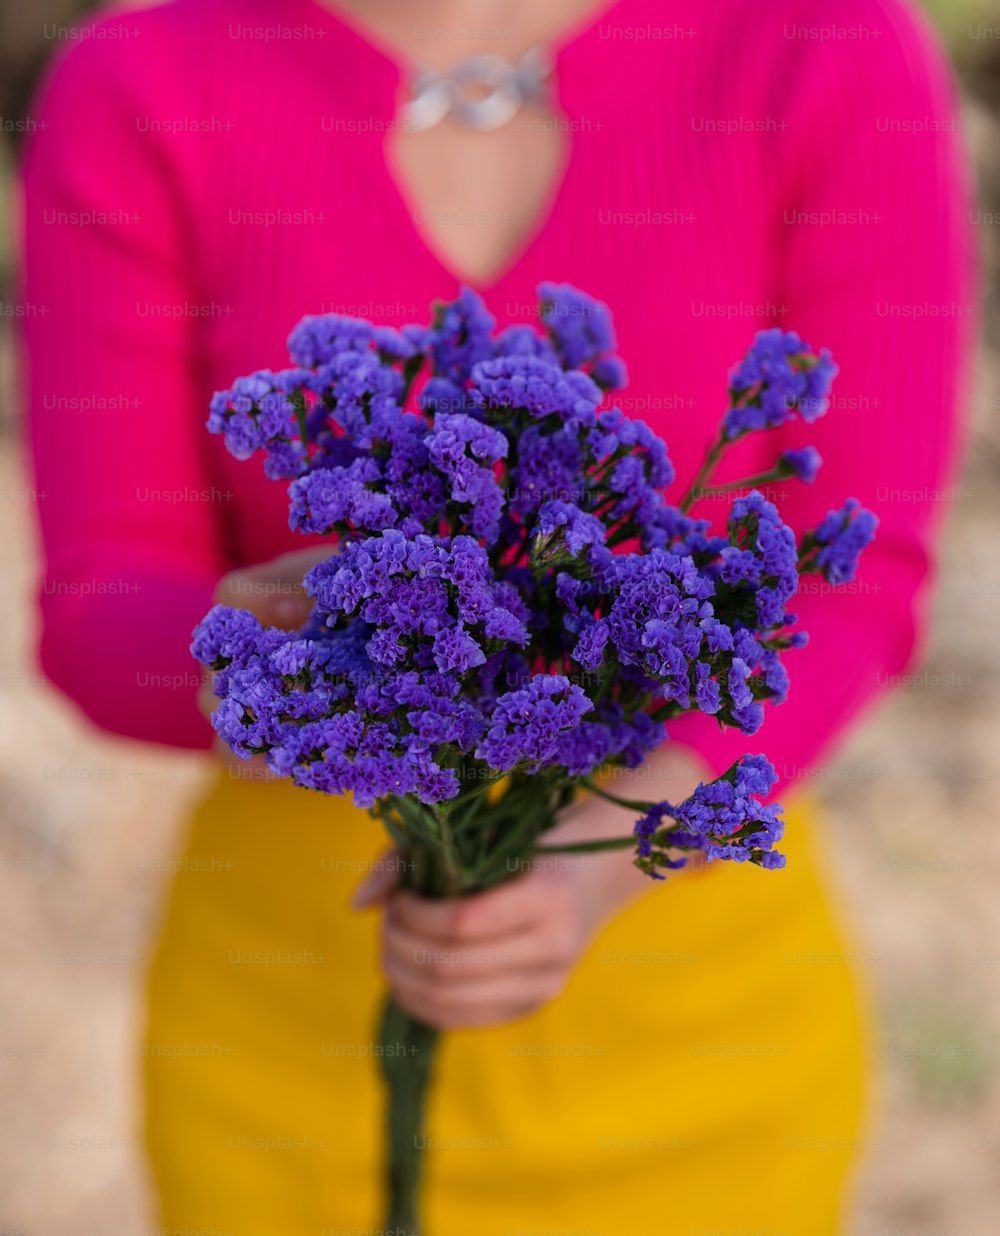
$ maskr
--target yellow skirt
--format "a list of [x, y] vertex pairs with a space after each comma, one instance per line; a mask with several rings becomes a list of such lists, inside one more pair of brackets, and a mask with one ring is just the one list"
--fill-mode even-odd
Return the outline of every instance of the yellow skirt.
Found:
[[[439, 1056], [428, 1118], [424, 1215], [429, 1236], [826, 1236], [839, 1230], [846, 1180], [858, 1146], [869, 1035], [858, 988], [865, 955], [845, 941], [829, 905], [810, 812], [803, 802], [787, 813], [788, 868], [780, 873], [725, 865], [671, 879], [620, 916], [597, 938], [564, 996], [546, 1009], [509, 1027], [447, 1033]], [[374, 1035], [383, 986], [376, 967], [376, 915], [348, 910], [349, 893], [385, 844], [380, 824], [344, 800], [311, 794], [282, 783], [249, 782], [224, 772], [196, 814], [171, 895], [150, 976], [148, 1030], [144, 1050], [147, 1142], [161, 1205], [159, 1232], [178, 1236], [377, 1236], [381, 1232], [380, 1153], [382, 1097]]]

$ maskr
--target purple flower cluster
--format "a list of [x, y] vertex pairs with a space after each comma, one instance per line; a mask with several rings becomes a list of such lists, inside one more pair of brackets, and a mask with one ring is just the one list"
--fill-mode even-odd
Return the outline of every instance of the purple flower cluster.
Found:
[[429, 339], [429, 347], [435, 375], [460, 383], [467, 379], [474, 366], [493, 357], [494, 352], [491, 334], [496, 323], [479, 296], [469, 289], [463, 288], [457, 300], [450, 305], [438, 304]]
[[462, 674], [486, 661], [485, 647], [495, 643], [525, 645], [529, 637], [522, 618], [508, 606], [512, 595], [495, 580], [486, 552], [476, 539], [466, 536], [443, 539], [421, 534], [411, 540], [392, 529], [347, 546], [344, 551], [311, 569], [304, 582], [331, 626], [342, 616], [356, 615], [374, 629], [366, 647], [372, 660], [391, 668], [403, 665], [417, 669]]
[[211, 432], [223, 434], [226, 448], [236, 459], [248, 459], [257, 451], [265, 452], [265, 472], [272, 480], [299, 476], [306, 467], [306, 450], [302, 443], [294, 440], [296, 425], [296, 397], [303, 398], [301, 393], [309, 375], [305, 370], [289, 369], [279, 373], [263, 370], [237, 380], [230, 390], [216, 393], [211, 400], [207, 426]]
[[466, 414], [438, 414], [433, 428], [427, 435], [428, 461], [443, 477], [452, 501], [470, 507], [468, 522], [472, 534], [492, 544], [497, 538], [504, 499], [492, 467], [507, 456], [508, 440], [503, 433]]
[[395, 530], [358, 542], [309, 571], [305, 584], [318, 605], [311, 624], [314, 638], [263, 627], [249, 614], [217, 606], [197, 628], [192, 649], [197, 658], [215, 670], [222, 700], [213, 722], [239, 755], [266, 754], [270, 766], [304, 786], [353, 795], [360, 805], [370, 805], [386, 794], [415, 794], [427, 803], [451, 797], [459, 790], [455, 771], [436, 756], [450, 747], [470, 753], [485, 731], [483, 712], [461, 693], [463, 677], [499, 646], [528, 642], [523, 620], [506, 605], [512, 597], [493, 578], [484, 549], [473, 539], [459, 536], [448, 545], [425, 535], [409, 540]]
[[[760, 699], [782, 700], [784, 683], [779, 674], [780, 661], [774, 650], [764, 648], [757, 637], [770, 629], [762, 625], [744, 623], [748, 598], [773, 593], [772, 576], [765, 574], [754, 551], [727, 545], [719, 566], [700, 570], [692, 557], [656, 548], [645, 554], [613, 555], [608, 559], [603, 594], [595, 584], [574, 594], [572, 612], [580, 631], [572, 656], [587, 670], [598, 671], [610, 663], [635, 668], [657, 685], [660, 698], [684, 711], [694, 707], [752, 735], [764, 721]], [[748, 579], [743, 571], [735, 585], [728, 581], [726, 552], [749, 558], [755, 573]], [[601, 617], [580, 603], [601, 596]], [[755, 676], [758, 670], [770, 671], [770, 679]]]
[[795, 332], [772, 328], [758, 333], [752, 347], [730, 376], [730, 391], [734, 401], [724, 417], [723, 428], [727, 439], [735, 439], [748, 432], [780, 426], [798, 413], [806, 422], [813, 422], [827, 410], [827, 395], [838, 368], [825, 348], [817, 355]]
[[752, 625], [768, 631], [792, 621], [784, 606], [796, 593], [798, 586], [798, 549], [794, 533], [781, 519], [776, 507], [755, 490], [747, 495], [733, 501], [729, 518], [729, 544], [720, 554], [719, 580], [737, 593], [752, 594], [756, 619]]
[[579, 686], [573, 685], [566, 676], [538, 674], [531, 678], [524, 688], [507, 693], [498, 700], [486, 734], [476, 753], [494, 769], [509, 772], [520, 765], [530, 769], [553, 763], [561, 763], [562, 742], [568, 732], [577, 728], [585, 714], [595, 706]]
[[[349, 539], [395, 527], [407, 536], [448, 531], [476, 536], [492, 547], [502, 538], [521, 535], [546, 501], [572, 502], [590, 519], [587, 475], [598, 467], [611, 505], [601, 517], [643, 541], [653, 536], [664, 505], [662, 490], [674, 477], [664, 443], [642, 422], [629, 420], [616, 408], [599, 409], [605, 389], [580, 368], [566, 368], [571, 358], [590, 365], [612, 364], [613, 331], [606, 307], [566, 286], [548, 285], [542, 311], [549, 338], [526, 326], [511, 326], [492, 338], [493, 319], [478, 296], [466, 288], [452, 305], [438, 305], [432, 327], [391, 329], [335, 315], [307, 317], [290, 335], [290, 353], [298, 367], [276, 374], [262, 370], [214, 396], [209, 425], [241, 459], [263, 450], [267, 474], [291, 479], [289, 521], [294, 530]], [[423, 367], [428, 373], [422, 388], [415, 380]]]
[[878, 523], [877, 517], [873, 513], [863, 509], [856, 499], [850, 498], [841, 509], [830, 512], [812, 534], [812, 541], [820, 547], [812, 562], [812, 568], [821, 572], [830, 584], [845, 584], [853, 581], [862, 551], [874, 538]]
[[434, 761], [433, 751], [444, 742], [472, 746], [480, 735], [467, 704], [450, 693], [453, 683], [443, 675], [391, 674], [369, 657], [361, 623], [308, 640], [274, 628], [262, 628], [251, 615], [240, 631], [234, 630], [229, 611], [217, 606], [196, 629], [194, 646], [199, 659], [217, 671], [216, 688], [222, 699], [212, 719], [218, 733], [242, 759], [264, 753], [271, 768], [299, 785], [328, 793], [351, 794], [359, 806], [370, 806], [388, 794], [411, 794], [430, 804], [454, 796], [459, 788], [454, 771]]
[[812, 483], [815, 479], [822, 464], [821, 458], [815, 447], [809, 446], [800, 449], [784, 451], [779, 457], [779, 467], [788, 474], [806, 483]]
[[510, 511], [523, 518], [530, 515], [547, 501], [580, 502], [584, 497], [584, 448], [576, 434], [562, 428], [552, 433], [545, 433], [537, 426], [531, 425], [521, 433], [518, 443], [517, 464], [511, 471]]
[[599, 546], [603, 544], [606, 532], [605, 525], [597, 516], [587, 513], [575, 504], [558, 500], [551, 500], [541, 504], [536, 525], [536, 556], [540, 557], [543, 551], [542, 547], [548, 548], [557, 539], [571, 557], [577, 557], [587, 546]]
[[589, 365], [591, 376], [603, 390], [621, 390], [627, 383], [627, 372], [621, 359], [613, 354], [617, 345], [611, 313], [606, 305], [582, 293], [568, 284], [544, 283], [539, 286], [542, 318], [549, 332], [552, 343], [564, 366], [573, 369], [581, 369]]
[[578, 370], [564, 371], [550, 359], [530, 355], [517, 355], [497, 358], [477, 365], [472, 372], [472, 398], [475, 406], [485, 412], [511, 409], [516, 412], [525, 411], [535, 418], [555, 416], [571, 428], [594, 425], [596, 418], [596, 410], [603, 397], [602, 392], [589, 376]]
[[313, 368], [328, 363], [344, 353], [354, 352], [363, 353], [368, 351], [374, 339], [374, 329], [368, 322], [336, 314], [306, 316], [291, 333], [288, 340], [289, 353], [295, 364], [307, 368]]
[[653, 805], [635, 824], [634, 833], [638, 841], [638, 865], [655, 878], [662, 878], [658, 869], [684, 867], [688, 859], [672, 857], [672, 851], [691, 851], [703, 853], [707, 861], [718, 859], [739, 862], [750, 861], [768, 870], [785, 867], [785, 856], [772, 849], [784, 834], [780, 804], [765, 805], [761, 801], [778, 781], [773, 768], [764, 755], [747, 755], [736, 763], [721, 778], [709, 783], [702, 783], [685, 802], [676, 807], [665, 801]]
[[[363, 806], [410, 799], [442, 805], [492, 777], [549, 777], [569, 787], [603, 765], [636, 765], [663, 740], [668, 719], [693, 708], [752, 735], [789, 688], [781, 653], [805, 642], [787, 608], [803, 571], [822, 571], [831, 582], [848, 581], [875, 520], [852, 501], [800, 540], [756, 490], [734, 500], [721, 533], [665, 499], [675, 472], [662, 438], [605, 400], [625, 380], [608, 308], [566, 285], [542, 284], [539, 316], [546, 333], [515, 324], [494, 335], [494, 319], [474, 291], [437, 306], [430, 326], [389, 328], [332, 314], [306, 318], [289, 337], [292, 368], [243, 377], [213, 398], [208, 425], [240, 459], [263, 451], [267, 474], [288, 480], [292, 529], [338, 538], [338, 551], [305, 577], [315, 611], [300, 633], [262, 627], [249, 613], [217, 607], [197, 629], [191, 651], [216, 673], [216, 730], [240, 756], [263, 754], [272, 769], [311, 789], [352, 795]], [[763, 768], [749, 758], [731, 777], [704, 787], [682, 806], [654, 805], [639, 833], [648, 870], [660, 864], [656, 839], [670, 833], [670, 846], [776, 865], [767, 841], [774, 819], [752, 801]], [[731, 402], [715, 453], [746, 431], [819, 415], [835, 366], [791, 333], [763, 331], [731, 379]], [[820, 460], [811, 447], [782, 453], [773, 474], [813, 480]]]

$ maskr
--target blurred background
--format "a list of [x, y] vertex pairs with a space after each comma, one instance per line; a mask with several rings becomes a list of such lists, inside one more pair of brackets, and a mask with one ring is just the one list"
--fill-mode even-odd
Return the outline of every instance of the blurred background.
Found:
[[[965, 469], [949, 500], [941, 579], [924, 656], [891, 696], [864, 720], [815, 787], [826, 810], [829, 854], [858, 925], [860, 961], [877, 1000], [880, 1071], [876, 1113], [849, 1232], [858, 1236], [983, 1236], [996, 1230], [1000, 1198], [1000, 644], [997, 636], [1000, 589], [1000, 0], [935, 0], [927, 6], [950, 50], [963, 93], [966, 136], [979, 178], [980, 200], [973, 212], [985, 269], [983, 335], [968, 412], [972, 436]], [[163, 893], [176, 859], [179, 823], [207, 773], [201, 760], [102, 737], [87, 727], [45, 682], [33, 660], [36, 556], [31, 504], [46, 501], [25, 474], [20, 443], [14, 335], [19, 310], [11, 245], [12, 177], [18, 142], [31, 127], [30, 94], [38, 70], [89, 3], [0, 0], [0, 556], [0, 625], [7, 633], [0, 656], [0, 1236], [131, 1236], [149, 1230], [135, 1087], [140, 981]]]

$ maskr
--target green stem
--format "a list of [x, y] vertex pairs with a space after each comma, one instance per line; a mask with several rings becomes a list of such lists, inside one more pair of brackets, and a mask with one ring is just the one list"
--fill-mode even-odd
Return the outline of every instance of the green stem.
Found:
[[424, 364], [424, 357], [420, 355], [409, 359], [404, 364], [402, 373], [404, 384], [403, 392], [400, 401], [400, 407], [405, 408], [414, 383]]
[[636, 844], [635, 837], [630, 834], [618, 837], [598, 839], [589, 841], [548, 846], [535, 846], [533, 853], [539, 854], [595, 852], [630, 847]]
[[455, 845], [455, 840], [449, 823], [447, 810], [438, 810], [435, 814], [439, 829], [447, 894], [454, 895], [461, 891], [464, 881], [464, 870]]
[[589, 777], [583, 777], [583, 782], [594, 794], [616, 805], [627, 809], [644, 813], [649, 810], [651, 804], [646, 802], [624, 799], [605, 791]]
[[[470, 806], [484, 831], [489, 822], [489, 846], [472, 862], [471, 839], [462, 829], [468, 820], [449, 818], [449, 808], [429, 809], [402, 796], [392, 800], [389, 814], [398, 833], [400, 824], [410, 835], [400, 849], [405, 862], [402, 885], [421, 896], [436, 898], [483, 890], [512, 877], [505, 861], [509, 854], [530, 857], [535, 837], [554, 822], [566, 794], [561, 781], [540, 776], [529, 779], [514, 776], [511, 789], [494, 808], [481, 797], [485, 784], [469, 792]], [[380, 1029], [381, 1069], [386, 1088], [385, 1230], [397, 1236], [421, 1236], [420, 1192], [424, 1155], [424, 1125], [427, 1094], [440, 1032], [408, 1014], [390, 993], [384, 1005]]]
[[651, 719], [655, 721], [662, 721], [682, 715], [684, 711], [674, 700], [668, 700], [649, 712]]
[[503, 773], [499, 773], [483, 780], [481, 784], [475, 786], [452, 799], [448, 800], [448, 804], [451, 809], [469, 800], [482, 794], [493, 785], [502, 780], [507, 774]]
[[765, 485], [788, 477], [789, 473], [782, 469], [777, 468], [744, 479], [706, 488], [701, 491], [701, 497], [708, 498], [719, 496], [735, 491]]
[[638, 535], [631, 513], [609, 532], [605, 542], [609, 549], [631, 539], [636, 539]]
[[699, 470], [679, 505], [682, 512], [686, 513], [697, 499], [703, 496], [703, 489], [708, 478], [714, 470], [727, 444], [720, 430], [719, 437], [708, 452]]
[[419, 1194], [423, 1163], [423, 1126], [427, 1092], [440, 1031], [411, 1017], [390, 994], [384, 1006], [380, 1031], [381, 1061], [382, 1073], [388, 1089], [388, 1099], [386, 1119], [387, 1149], [386, 1174], [387, 1206], [386, 1231], [403, 1236], [420, 1236]]

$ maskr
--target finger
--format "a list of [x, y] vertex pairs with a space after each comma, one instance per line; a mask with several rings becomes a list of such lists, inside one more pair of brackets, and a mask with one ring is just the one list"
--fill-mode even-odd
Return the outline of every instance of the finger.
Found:
[[570, 960], [561, 950], [555, 955], [544, 933], [533, 930], [488, 938], [470, 947], [451, 947], [431, 937], [417, 936], [386, 918], [382, 930], [382, 943], [385, 954], [419, 974], [428, 975], [431, 982], [459, 982], [488, 975], [529, 969]]
[[334, 551], [333, 546], [316, 546], [286, 554], [269, 562], [231, 572], [220, 581], [215, 594], [215, 602], [249, 610], [264, 624], [292, 627], [305, 623], [313, 603], [302, 585], [303, 576], [314, 565], [329, 558]]
[[501, 975], [453, 984], [436, 984], [400, 965], [393, 958], [383, 958], [383, 971], [392, 987], [402, 999], [433, 1014], [434, 1018], [473, 1017], [483, 1009], [514, 1011], [539, 1004], [555, 998], [565, 987], [569, 973], [563, 967], [548, 967], [529, 972]]
[[363, 910], [386, 900], [391, 892], [397, 886], [398, 878], [397, 849], [393, 847], [386, 851], [375, 863], [372, 870], [353, 892], [349, 902], [350, 908], [354, 910]]
[[486, 892], [453, 899], [426, 899], [401, 890], [391, 899], [387, 912], [399, 926], [418, 935], [459, 943], [503, 935], [529, 926], [547, 913], [542, 886], [529, 875]]

